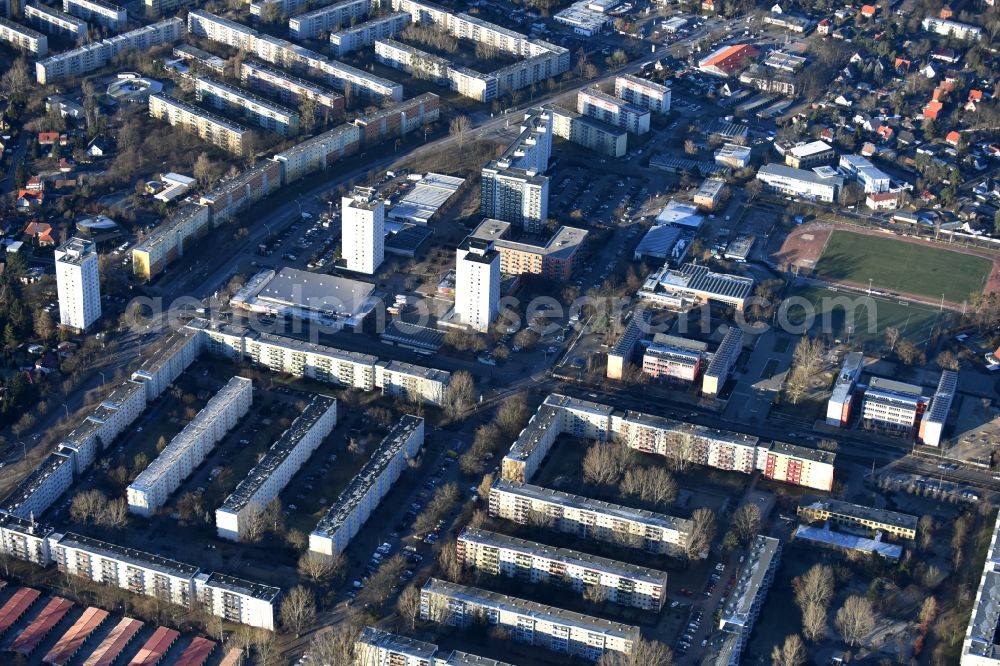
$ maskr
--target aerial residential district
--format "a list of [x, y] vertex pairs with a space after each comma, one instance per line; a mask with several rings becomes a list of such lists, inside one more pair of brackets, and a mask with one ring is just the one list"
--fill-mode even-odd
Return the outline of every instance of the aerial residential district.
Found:
[[0, 664], [68, 666], [660, 666], [813, 665], [1000, 666], [1000, 67], [1000, 8], [986, 0], [406, 0], [0, 0]]

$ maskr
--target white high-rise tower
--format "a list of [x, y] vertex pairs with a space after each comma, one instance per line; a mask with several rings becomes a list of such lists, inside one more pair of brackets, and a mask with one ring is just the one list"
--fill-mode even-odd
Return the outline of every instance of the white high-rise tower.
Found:
[[85, 330], [101, 316], [100, 287], [98, 265], [98, 258], [94, 242], [74, 236], [56, 249], [55, 254], [57, 288], [61, 325], [80, 331]]
[[384, 202], [371, 188], [356, 188], [350, 197], [342, 197], [342, 255], [346, 262], [346, 270], [373, 275], [384, 260]]
[[456, 289], [455, 312], [459, 322], [479, 332], [487, 332], [498, 313], [498, 307], [500, 287], [500, 254], [494, 249], [492, 241], [473, 238], [467, 238], [458, 249], [456, 255]]

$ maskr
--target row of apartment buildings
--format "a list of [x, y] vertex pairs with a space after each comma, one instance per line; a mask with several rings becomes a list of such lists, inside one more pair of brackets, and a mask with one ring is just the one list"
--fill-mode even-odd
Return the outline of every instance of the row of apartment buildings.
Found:
[[300, 116], [298, 111], [287, 108], [249, 92], [237, 86], [206, 77], [195, 77], [195, 91], [198, 101], [216, 109], [240, 115], [259, 127], [284, 137], [296, 136], [299, 132]]
[[307, 99], [316, 106], [317, 114], [328, 114], [332, 119], [342, 120], [344, 116], [344, 97], [332, 90], [293, 75], [283, 70], [254, 61], [246, 60], [241, 65], [239, 74], [243, 85], [252, 88], [258, 89], [280, 98], [284, 103], [299, 106]]
[[[182, 255], [187, 247], [203, 238], [211, 228], [220, 225], [277, 190], [313, 173], [325, 170], [344, 158], [356, 153], [364, 146], [372, 146], [390, 139], [403, 136], [439, 118], [439, 96], [426, 93], [400, 103], [380, 109], [301, 142], [248, 169], [238, 176], [216, 185], [213, 189], [197, 198], [197, 202], [183, 205], [172, 216], [132, 250], [133, 270], [136, 276], [149, 281], [161, 273], [165, 267]], [[216, 135], [214, 127], [202, 129], [200, 119], [188, 131], [212, 133], [229, 146], [242, 141], [240, 130], [229, 131], [223, 127]], [[205, 114], [209, 112], [193, 107], [196, 113]]]
[[625, 412], [615, 410], [610, 406], [551, 393], [521, 433], [501, 463], [502, 478], [522, 482], [530, 481], [560, 434], [602, 441], [620, 440], [632, 449], [664, 456], [679, 456], [690, 463], [749, 474], [759, 471], [767, 478], [795, 485], [830, 491], [833, 485], [835, 453], [779, 442], [763, 443], [756, 437], [736, 432], [724, 431], [630, 410]]
[[24, 17], [30, 25], [47, 34], [65, 36], [76, 42], [81, 42], [87, 38], [89, 26], [87, 22], [69, 14], [44, 5], [29, 4], [24, 7]]
[[184, 22], [176, 17], [161, 21], [93, 43], [85, 44], [74, 49], [48, 57], [35, 63], [36, 81], [42, 85], [77, 76], [102, 68], [118, 55], [139, 51], [147, 51], [159, 46], [179, 41], [184, 36]]
[[250, 145], [250, 129], [229, 119], [165, 93], [156, 93], [149, 96], [148, 106], [150, 116], [182, 130], [237, 156], [242, 156], [248, 153]]
[[417, 640], [369, 626], [364, 628], [358, 637], [355, 647], [355, 661], [353, 666], [513, 666], [507, 663], [456, 650], [440, 657], [438, 645]]
[[45, 57], [48, 52], [48, 40], [47, 36], [33, 29], [2, 17], [0, 17], [0, 41], [13, 47], [27, 52], [37, 57]]
[[112, 31], [121, 31], [127, 26], [128, 18], [126, 9], [103, 0], [63, 0], [62, 7], [64, 13], [95, 23]]
[[191, 34], [243, 50], [255, 57], [268, 63], [295, 71], [300, 71], [325, 79], [341, 92], [347, 84], [355, 93], [377, 100], [388, 99], [402, 101], [403, 91], [402, 85], [326, 57], [288, 41], [265, 35], [240, 23], [223, 18], [202, 10], [191, 10], [188, 15], [188, 30]]
[[249, 523], [279, 494], [337, 424], [337, 403], [334, 398], [318, 394], [313, 396], [292, 423], [216, 511], [215, 520], [218, 535], [223, 538], [239, 541], [245, 538]]
[[202, 462], [215, 446], [238, 422], [249, 410], [252, 402], [253, 387], [251, 379], [235, 376], [213, 396], [202, 410], [175, 436], [152, 462], [127, 488], [127, 497], [130, 511], [145, 516], [151, 516]]
[[390, 431], [379, 446], [309, 535], [309, 551], [325, 555], [331, 555], [343, 552], [351, 541], [388, 493], [407, 465], [407, 461], [416, 457], [424, 442], [424, 418], [405, 415]]

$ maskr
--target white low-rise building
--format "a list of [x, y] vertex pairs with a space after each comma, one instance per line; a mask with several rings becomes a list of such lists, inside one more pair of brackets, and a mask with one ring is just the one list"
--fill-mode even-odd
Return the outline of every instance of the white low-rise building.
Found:
[[857, 155], [842, 155], [838, 166], [844, 173], [853, 178], [862, 186], [865, 193], [884, 193], [889, 191], [892, 186], [891, 177], [887, 174], [874, 166], [868, 159]]
[[181, 431], [126, 490], [130, 511], [148, 517], [165, 503], [168, 498], [205, 458], [218, 442], [249, 410], [252, 400], [253, 388], [251, 379], [234, 376]]
[[238, 541], [245, 537], [249, 525], [282, 490], [337, 424], [337, 403], [334, 398], [322, 395], [315, 395], [288, 428], [270, 448], [215, 513], [217, 532], [220, 537]]
[[281, 592], [279, 588], [252, 582], [217, 573], [199, 573], [193, 577], [193, 588], [195, 596], [201, 607], [206, 612], [230, 622], [262, 628], [271, 631], [275, 631], [275, 618], [278, 607], [278, 599]]
[[481, 622], [508, 630], [512, 640], [595, 661], [607, 652], [629, 654], [635, 641], [640, 637], [639, 628], [480, 589], [432, 578], [421, 589], [421, 617], [425, 620], [456, 627], [466, 628]]
[[405, 468], [408, 460], [414, 458], [423, 445], [424, 437], [424, 419], [406, 414], [392, 429], [377, 449], [317, 525], [309, 537], [309, 550], [324, 555], [331, 555], [342, 552], [375, 510]]
[[843, 186], [843, 180], [833, 169], [821, 171], [796, 169], [783, 164], [770, 163], [762, 166], [755, 177], [769, 189], [784, 194], [831, 203], [837, 201], [840, 191]]

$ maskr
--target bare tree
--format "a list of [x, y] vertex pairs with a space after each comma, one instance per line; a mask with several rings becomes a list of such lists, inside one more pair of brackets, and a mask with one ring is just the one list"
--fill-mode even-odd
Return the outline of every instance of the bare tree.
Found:
[[73, 498], [70, 507], [70, 515], [73, 520], [80, 523], [86, 523], [90, 521], [96, 521], [100, 515], [104, 512], [108, 501], [106, 495], [98, 489], [93, 489], [77, 493]]
[[918, 522], [918, 537], [919, 545], [922, 550], [928, 550], [932, 547], [935, 528], [935, 522], [932, 516], [928, 515], [923, 515]]
[[760, 529], [761, 517], [761, 513], [759, 508], [756, 504], [750, 503], [745, 503], [737, 509], [733, 516], [731, 523], [731, 528], [742, 545], [747, 546], [757, 535]]
[[667, 646], [660, 642], [644, 639], [640, 637], [632, 643], [631, 651], [627, 654], [616, 652], [605, 652], [597, 662], [597, 666], [673, 666], [674, 662], [673, 653]]
[[450, 381], [445, 391], [442, 407], [447, 418], [454, 420], [460, 417], [474, 404], [475, 396], [475, 384], [471, 374], [465, 371], [458, 371], [452, 374]]
[[105, 505], [103, 510], [97, 518], [97, 523], [104, 527], [111, 529], [122, 529], [127, 526], [129, 517], [128, 505], [125, 498], [116, 498]]
[[485, 474], [477, 489], [478, 495], [483, 502], [488, 502], [490, 491], [495, 480], [493, 473]]
[[257, 503], [251, 503], [245, 509], [246, 515], [245, 520], [240, 521], [243, 525], [243, 529], [240, 535], [241, 539], [250, 543], [255, 543], [259, 541], [267, 529], [267, 517], [263, 508]]
[[716, 532], [716, 516], [712, 510], [702, 506], [693, 512], [691, 520], [691, 529], [687, 543], [686, 554], [689, 559], [694, 559], [706, 557]]
[[317, 584], [324, 584], [342, 577], [346, 566], [346, 558], [340, 552], [330, 556], [312, 551], [306, 551], [300, 558], [298, 562], [298, 570], [299, 574]]
[[312, 624], [315, 619], [316, 613], [315, 599], [312, 592], [301, 586], [295, 586], [286, 595], [281, 604], [280, 613], [282, 624], [290, 632], [299, 637], [303, 630]]
[[598, 605], [604, 604], [609, 599], [609, 594], [606, 588], [601, 583], [596, 583], [594, 584], [585, 584], [583, 591], [583, 598], [589, 602]]
[[525, 426], [529, 417], [525, 394], [522, 392], [506, 398], [500, 405], [495, 418], [495, 422], [505, 437], [509, 439], [515, 438]]
[[667, 439], [665, 449], [665, 455], [668, 465], [674, 473], [684, 471], [692, 461], [695, 449], [695, 440], [691, 434], [683, 432], [675, 432], [667, 435]]
[[660, 505], [666, 505], [675, 501], [677, 494], [677, 484], [672, 475], [661, 467], [630, 467], [625, 472], [618, 490], [625, 495], [637, 496], [644, 501]]
[[452, 119], [449, 124], [449, 134], [455, 137], [458, 144], [459, 151], [463, 149], [466, 136], [472, 126], [470, 119], [466, 116], [462, 115]]
[[459, 559], [455, 542], [451, 541], [443, 545], [438, 557], [438, 561], [443, 577], [452, 582], [460, 582], [462, 575], [462, 561]]
[[837, 612], [835, 618], [835, 626], [846, 643], [850, 646], [855, 646], [874, 629], [876, 614], [871, 602], [865, 597], [858, 595], [852, 595], [846, 599], [844, 604]]
[[890, 353], [894, 351], [896, 346], [900, 339], [901, 333], [899, 329], [894, 327], [886, 327], [884, 333], [886, 344]]
[[806, 652], [805, 647], [801, 638], [798, 634], [790, 634], [785, 639], [784, 643], [780, 646], [775, 646], [772, 651], [772, 666], [802, 666], [806, 660]]
[[918, 618], [921, 625], [928, 628], [937, 616], [938, 609], [938, 605], [935, 597], [929, 595], [923, 602]]
[[827, 611], [826, 606], [815, 603], [809, 603], [802, 611], [803, 634], [810, 642], [816, 642], [823, 638], [826, 633], [827, 617]]
[[421, 601], [419, 589], [414, 585], [410, 585], [403, 590], [400, 594], [397, 601], [397, 609], [400, 615], [406, 622], [410, 631], [414, 630], [417, 622], [420, 617], [420, 611]]
[[582, 463], [584, 481], [598, 485], [613, 485], [618, 483], [629, 464], [631, 457], [631, 451], [620, 443], [616, 442], [608, 442], [604, 443], [596, 442], [589, 447]]
[[450, 483], [436, 489], [435, 493], [425, 509], [418, 515], [413, 524], [413, 530], [417, 533], [427, 532], [434, 528], [438, 521], [442, 520], [454, 506], [461, 495], [455, 483]]
[[[324, 665], [349, 664], [355, 664], [357, 640], [359, 630], [349, 624], [339, 623], [336, 630], [331, 629], [318, 633], [313, 639], [309, 646], [308, 653], [311, 658], [311, 662]], [[359, 662], [367, 666], [366, 661]]]
[[406, 561], [401, 555], [397, 554], [382, 562], [378, 569], [370, 576], [358, 599], [361, 604], [369, 604], [375, 609], [379, 609], [389, 596], [406, 567]]
[[816, 604], [825, 608], [829, 606], [833, 596], [833, 583], [834, 577], [832, 567], [822, 564], [816, 564], [804, 574], [793, 581], [793, 586], [795, 593], [796, 602], [803, 611], [809, 604]]

